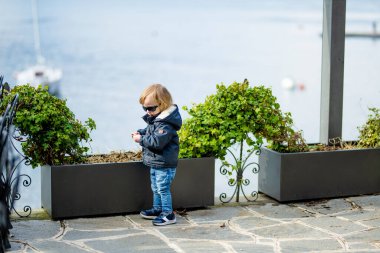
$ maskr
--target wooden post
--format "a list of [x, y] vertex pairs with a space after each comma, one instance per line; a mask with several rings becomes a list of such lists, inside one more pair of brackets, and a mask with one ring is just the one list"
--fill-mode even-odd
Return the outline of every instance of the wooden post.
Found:
[[323, 23], [322, 46], [322, 65], [321, 88], [320, 130], [320, 142], [327, 144], [330, 138], [342, 137], [343, 94], [344, 66], [345, 31], [346, 7], [346, 0], [324, 0], [323, 5]]

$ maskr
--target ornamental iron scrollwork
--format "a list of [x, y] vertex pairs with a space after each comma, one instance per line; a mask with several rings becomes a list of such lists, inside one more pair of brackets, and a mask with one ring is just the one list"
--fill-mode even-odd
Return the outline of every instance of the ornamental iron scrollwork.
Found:
[[[18, 190], [22, 179], [22, 187], [28, 187], [31, 185], [32, 181], [31, 177], [26, 174], [20, 174], [20, 167], [23, 163], [27, 166], [30, 165], [30, 161], [28, 157], [24, 156], [22, 152], [18, 150], [18, 149], [14, 143], [14, 141], [21, 143], [25, 141], [25, 137], [20, 135], [12, 123], [14, 119], [18, 103], [19, 94], [16, 94], [6, 108], [2, 116], [1, 127], [1, 134], [2, 146], [4, 150], [1, 157], [2, 167], [1, 165], [2, 173], [2, 181], [8, 194], [13, 193], [7, 198], [8, 202], [8, 207], [10, 211], [15, 213], [20, 217], [28, 217], [31, 213], [33, 209], [29, 206], [24, 206], [22, 212], [15, 209], [14, 202], [21, 199], [21, 195]], [[3, 76], [0, 76], [0, 86], [1, 90], [0, 97], [0, 101], [2, 101], [5, 90], [10, 93], [10, 88], [8, 83], [3, 83]], [[6, 167], [2, 166], [4, 162], [8, 165]], [[8, 154], [8, 160], [5, 159], [6, 154]]]
[[228, 198], [226, 193], [220, 193], [219, 200], [223, 203], [229, 203], [236, 195], [236, 202], [240, 202], [240, 194], [244, 197], [246, 201], [251, 202], [257, 200], [258, 196], [258, 192], [256, 191], [251, 192], [248, 197], [244, 190], [250, 183], [249, 179], [243, 176], [244, 173], [249, 167], [253, 174], [257, 174], [261, 168], [257, 162], [248, 162], [249, 158], [254, 154], [259, 156], [261, 152], [261, 145], [249, 151], [248, 155], [243, 159], [243, 148], [244, 144], [242, 141], [240, 144], [240, 154], [238, 158], [230, 149], [226, 150], [231, 154], [233, 158], [234, 164], [232, 164], [226, 160], [222, 161], [222, 164], [219, 170], [222, 175], [234, 176], [232, 175], [235, 174], [235, 178], [230, 178], [227, 184], [231, 187], [235, 187], [234, 191], [231, 197]]
[[[13, 124], [19, 97], [17, 93], [7, 105], [3, 113], [0, 117], [0, 198], [0, 253], [4, 252], [7, 249], [11, 247], [8, 239], [9, 231], [12, 227], [10, 220], [10, 216], [13, 211], [21, 217], [28, 217], [31, 213], [31, 206], [25, 206], [23, 210], [25, 214], [21, 214], [15, 210], [14, 205], [15, 201], [19, 200], [21, 196], [18, 189], [21, 178], [25, 178], [21, 184], [25, 187], [31, 186], [31, 177], [25, 174], [20, 174], [19, 169], [19, 165], [24, 161], [27, 165], [28, 158], [22, 155], [23, 159], [17, 154], [21, 154], [15, 147], [13, 143], [15, 128]], [[3, 101], [4, 91], [6, 90], [10, 91], [9, 85], [6, 83], [3, 84], [3, 76], [0, 76], [0, 101]]]
[[[18, 150], [13, 141], [14, 140], [23, 143], [25, 138], [18, 135], [13, 135], [11, 139], [9, 140], [14, 151], [16, 151], [18, 158], [18, 160], [13, 167], [11, 176], [12, 180], [11, 184], [13, 189], [18, 189], [18, 187], [14, 187], [15, 185], [19, 185], [19, 187], [22, 179], [22, 186], [24, 187], [28, 187], [31, 185], [32, 181], [31, 177], [29, 175], [25, 174], [19, 174], [19, 167], [23, 164], [27, 166], [31, 163], [29, 158], [25, 156], [22, 152]], [[21, 210], [16, 210], [13, 205], [12, 208], [13, 212], [17, 214], [20, 217], [27, 217], [32, 213], [32, 209], [31, 207], [27, 205], [22, 208], [23, 213], [19, 211]], [[20, 200], [22, 196], [21, 195], [17, 190], [15, 193], [15, 201]], [[14, 174], [17, 172], [17, 175]]]

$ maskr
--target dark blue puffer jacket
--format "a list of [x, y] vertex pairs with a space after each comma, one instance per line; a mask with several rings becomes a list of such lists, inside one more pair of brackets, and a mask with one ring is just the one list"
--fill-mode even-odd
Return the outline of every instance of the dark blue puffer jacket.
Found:
[[179, 138], [177, 132], [182, 127], [182, 120], [177, 105], [172, 105], [171, 107], [161, 112], [158, 116], [152, 117], [147, 114], [143, 116], [144, 121], [148, 124], [146, 128], [138, 130], [138, 131], [142, 136], [140, 143], [143, 149], [143, 163], [149, 167], [166, 168], [172, 168], [177, 167], [178, 162], [179, 144]]

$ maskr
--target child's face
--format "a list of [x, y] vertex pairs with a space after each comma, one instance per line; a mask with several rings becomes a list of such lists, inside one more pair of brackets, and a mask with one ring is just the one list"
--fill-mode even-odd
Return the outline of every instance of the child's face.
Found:
[[159, 104], [154, 98], [152, 93], [146, 97], [144, 102], [143, 104], [143, 108], [148, 115], [153, 116], [158, 115], [160, 113]]

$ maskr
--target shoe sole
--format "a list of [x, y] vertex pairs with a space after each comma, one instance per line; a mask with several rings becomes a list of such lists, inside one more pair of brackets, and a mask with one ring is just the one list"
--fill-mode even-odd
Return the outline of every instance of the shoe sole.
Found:
[[140, 213], [140, 216], [145, 219], [152, 220], [153, 220], [158, 216], [147, 216]]
[[163, 223], [154, 223], [153, 221], [153, 225], [158, 226], [162, 226], [174, 224], [176, 223], [176, 219], [172, 220], [170, 220]]

